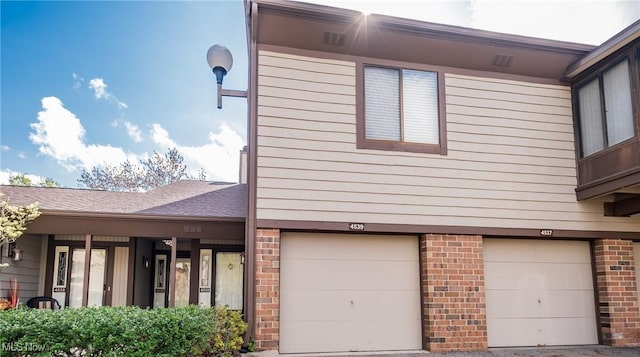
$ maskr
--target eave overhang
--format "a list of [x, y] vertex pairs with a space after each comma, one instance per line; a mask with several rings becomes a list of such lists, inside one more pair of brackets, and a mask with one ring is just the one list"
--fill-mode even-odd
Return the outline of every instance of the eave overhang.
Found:
[[568, 79], [573, 78], [617, 51], [627, 45], [640, 36], [640, 20], [638, 20], [593, 50], [587, 55], [570, 65], [563, 76]]
[[[591, 51], [595, 46], [480, 30], [374, 14], [366, 16], [356, 11], [300, 2], [273, 0], [255, 0], [258, 7], [258, 43], [263, 44], [333, 53], [339, 55], [360, 56], [482, 71], [488, 71], [523, 76], [542, 78], [558, 81], [562, 78], [567, 67]], [[507, 66], [495, 65], [497, 55], [512, 58]], [[345, 37], [337, 43], [326, 42], [327, 34]]]

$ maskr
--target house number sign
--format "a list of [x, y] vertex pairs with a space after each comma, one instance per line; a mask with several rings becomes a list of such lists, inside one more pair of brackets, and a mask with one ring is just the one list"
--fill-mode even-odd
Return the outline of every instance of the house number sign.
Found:
[[362, 223], [350, 223], [348, 226], [349, 230], [352, 230], [361, 231], [365, 229], [365, 225]]
[[540, 236], [550, 237], [553, 236], [553, 230], [549, 229], [541, 229], [540, 232]]

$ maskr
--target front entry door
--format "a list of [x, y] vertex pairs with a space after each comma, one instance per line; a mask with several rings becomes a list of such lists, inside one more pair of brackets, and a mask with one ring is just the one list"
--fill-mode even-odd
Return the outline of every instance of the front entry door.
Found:
[[[107, 256], [107, 250], [103, 248], [95, 248], [91, 250], [91, 263], [89, 275], [89, 293], [87, 306], [102, 306], [105, 302], [105, 291], [110, 288], [105, 284], [105, 280]], [[81, 248], [72, 249], [71, 260], [71, 273], [69, 287], [69, 307], [82, 307], [85, 257], [85, 249]]]
[[244, 270], [242, 258], [242, 254], [233, 252], [217, 252], [216, 257], [215, 290], [215, 305], [220, 306], [227, 306], [231, 309], [238, 310], [243, 310], [243, 280]]

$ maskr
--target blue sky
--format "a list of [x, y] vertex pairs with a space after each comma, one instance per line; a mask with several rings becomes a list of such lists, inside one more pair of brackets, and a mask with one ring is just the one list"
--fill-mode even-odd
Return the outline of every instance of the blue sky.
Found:
[[246, 141], [246, 101], [241, 98], [225, 98], [223, 111], [215, 108], [215, 78], [206, 64], [206, 51], [210, 45], [217, 43], [227, 46], [234, 55], [234, 66], [225, 79], [225, 87], [231, 89], [247, 89], [247, 54], [243, 2], [237, 1], [182, 2], [1, 2], [1, 169], [5, 174], [9, 171], [51, 177], [66, 186], [75, 187], [82, 168], [89, 168], [102, 162], [119, 162], [128, 157], [134, 159], [175, 146], [179, 148], [191, 169], [206, 168], [210, 179], [233, 181], [237, 179], [237, 155]]
[[[127, 159], [143, 159], [155, 150], [164, 152], [171, 147], [178, 147], [193, 173], [203, 167], [211, 180], [236, 181], [238, 173], [238, 152], [246, 142], [246, 100], [237, 98], [223, 98], [223, 110], [216, 109], [215, 80], [206, 63], [206, 51], [212, 43], [228, 46], [234, 57], [233, 69], [225, 78], [224, 88], [243, 90], [247, 88], [247, 53], [243, 0], [215, 1], [10, 2], [1, 1], [0, 183], [5, 183], [12, 172], [52, 178], [68, 187], [76, 187], [81, 171], [104, 162], [117, 163]], [[448, 1], [314, 0], [322, 4], [468, 27], [597, 45], [640, 18], [640, 1], [497, 1], [475, 0]]]

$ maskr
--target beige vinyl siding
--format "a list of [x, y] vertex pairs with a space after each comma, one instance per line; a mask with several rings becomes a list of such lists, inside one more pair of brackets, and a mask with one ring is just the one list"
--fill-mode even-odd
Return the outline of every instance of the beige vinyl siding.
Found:
[[632, 231], [640, 229], [640, 219], [603, 217], [602, 201], [577, 202], [575, 196], [576, 174], [570, 92], [569, 87], [445, 73], [445, 82], [448, 155], [361, 149], [356, 149], [356, 65], [352, 62], [314, 58], [260, 50], [258, 85], [258, 148], [257, 219], [433, 225], [475, 226], [515, 228]]
[[19, 262], [13, 262], [6, 254], [7, 245], [2, 245], [2, 256], [0, 256], [0, 263], [6, 263], [10, 265], [1, 269], [0, 274], [0, 298], [9, 298], [9, 281], [12, 279], [17, 279], [19, 284], [19, 304], [25, 304], [30, 298], [39, 296], [40, 269], [41, 249], [42, 242], [46, 239], [42, 236], [38, 235], [25, 234], [16, 240], [16, 245], [23, 250], [23, 260]]

